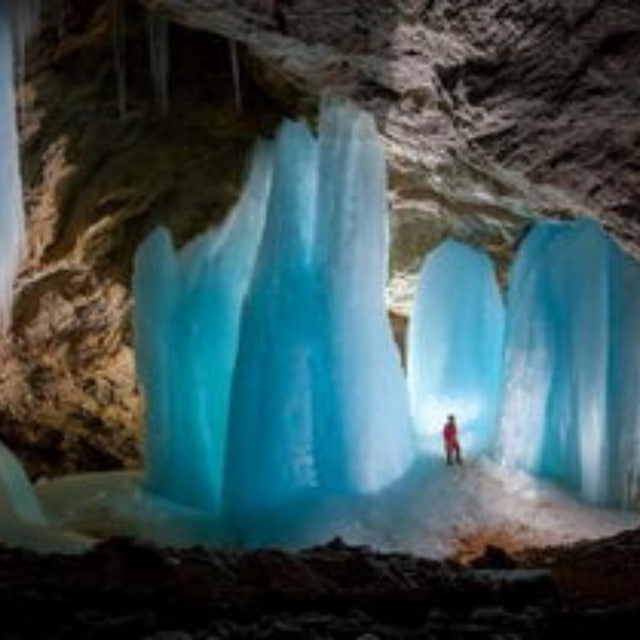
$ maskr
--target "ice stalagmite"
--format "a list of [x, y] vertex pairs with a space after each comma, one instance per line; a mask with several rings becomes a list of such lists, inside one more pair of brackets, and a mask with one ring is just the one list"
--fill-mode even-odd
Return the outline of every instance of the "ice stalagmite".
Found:
[[170, 62], [169, 45], [170, 22], [166, 17], [150, 9], [147, 15], [150, 68], [154, 93], [163, 115], [167, 116], [169, 107], [169, 66]]
[[331, 100], [324, 103], [321, 115], [319, 136], [320, 160], [314, 246], [318, 282], [321, 286], [321, 299], [324, 305], [323, 322], [319, 327], [323, 333], [323, 368], [317, 377], [315, 445], [320, 482], [324, 491], [367, 493], [380, 490], [399, 478], [412, 463], [415, 449], [409, 411], [408, 395], [397, 348], [391, 333], [384, 298], [387, 275], [388, 243], [385, 155], [372, 116], [359, 110], [351, 103]]
[[[317, 400], [314, 396], [314, 377], [320, 374], [318, 344], [319, 329], [326, 319], [320, 314], [311, 261], [312, 231], [317, 179], [317, 144], [305, 125], [286, 121], [278, 134], [272, 189], [269, 199], [265, 229], [242, 320], [231, 407], [225, 486], [226, 508], [235, 535], [246, 541], [261, 513], [286, 505], [304, 497], [317, 486], [313, 444], [314, 415]], [[253, 530], [251, 534], [257, 540], [260, 534]]]
[[448, 414], [457, 416], [464, 452], [473, 454], [489, 450], [495, 443], [501, 383], [503, 341], [505, 320], [504, 307], [491, 261], [485, 253], [450, 239], [428, 255], [421, 270], [409, 328], [408, 353], [408, 382], [414, 421], [423, 449], [440, 454], [442, 450], [441, 430]]
[[166, 498], [219, 516], [231, 379], [236, 353], [240, 310], [249, 280], [264, 222], [265, 205], [270, 183], [272, 156], [270, 147], [265, 143], [256, 147], [250, 173], [239, 201], [223, 227], [199, 237], [176, 254], [169, 233], [163, 229], [154, 232], [139, 249], [136, 259], [134, 279], [136, 363], [145, 394], [147, 415], [146, 487]]
[[[318, 142], [302, 124], [285, 123], [278, 137], [276, 166], [264, 237], [244, 312], [232, 402], [225, 492], [226, 505], [236, 540], [255, 544], [292, 539], [291, 528], [310, 504], [321, 505], [335, 497], [376, 492], [398, 480], [409, 469], [415, 454], [406, 387], [384, 307], [387, 250], [385, 165], [382, 149], [372, 118], [346, 103], [330, 101], [323, 104]], [[282, 529], [277, 532], [273, 513], [278, 513]]]
[[599, 503], [628, 504], [637, 498], [640, 463], [640, 410], [636, 401], [640, 390], [640, 347], [636, 331], [640, 321], [640, 266], [618, 248], [594, 221], [538, 224], [529, 235], [521, 248], [511, 276], [507, 338], [505, 396], [502, 419], [500, 452], [505, 462], [557, 480], [578, 491], [588, 500]]
[[12, 287], [18, 266], [24, 235], [21, 181], [19, 170], [19, 151], [15, 109], [13, 50], [11, 27], [10, 0], [0, 0], [0, 137], [2, 152], [0, 159], [0, 333], [9, 326], [11, 309]]

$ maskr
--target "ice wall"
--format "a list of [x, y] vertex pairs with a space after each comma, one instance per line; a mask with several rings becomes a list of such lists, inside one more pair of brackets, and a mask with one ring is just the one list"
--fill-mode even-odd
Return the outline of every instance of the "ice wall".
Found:
[[413, 417], [422, 447], [425, 451], [442, 455], [442, 427], [448, 414], [456, 414], [461, 442], [465, 455], [488, 451], [495, 443], [501, 386], [502, 358], [505, 318], [504, 307], [491, 260], [484, 252], [449, 239], [428, 255], [421, 269], [409, 327], [408, 348], [408, 382]]
[[537, 474], [555, 479], [576, 490], [593, 503], [629, 504], [637, 499], [640, 464], [640, 409], [637, 400], [640, 389], [640, 343], [637, 332], [640, 321], [640, 266], [622, 252], [594, 221], [583, 220], [578, 222], [537, 224], [523, 243], [512, 271], [508, 298], [509, 316], [507, 332], [505, 394], [501, 424], [500, 454], [508, 465], [519, 466]]
[[263, 143], [256, 148], [249, 175], [238, 203], [221, 229], [211, 231], [196, 239], [176, 254], [168, 231], [160, 228], [144, 242], [136, 256], [133, 285], [135, 304], [134, 314], [136, 365], [145, 393], [147, 434], [145, 483], [148, 489], [165, 498], [215, 514], [219, 514], [225, 453], [230, 388], [237, 347], [240, 310], [248, 284], [264, 222], [265, 206], [271, 178], [272, 152], [269, 144]]
[[19, 149], [15, 110], [13, 51], [12, 33], [11, 29], [13, 4], [8, 0], [0, 0], [0, 140], [2, 151], [0, 158], [0, 333], [9, 326], [11, 311], [12, 287], [17, 270], [23, 244], [24, 232], [21, 181], [19, 170]]

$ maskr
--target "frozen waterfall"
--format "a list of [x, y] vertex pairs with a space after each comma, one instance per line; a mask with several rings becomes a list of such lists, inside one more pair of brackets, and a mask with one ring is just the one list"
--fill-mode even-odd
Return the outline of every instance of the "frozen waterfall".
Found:
[[2, 155], [0, 161], [0, 334], [10, 324], [11, 310], [12, 288], [17, 270], [23, 244], [24, 230], [21, 181], [19, 169], [19, 148], [15, 108], [14, 75], [14, 59], [13, 54], [11, 4], [10, 0], [0, 0], [0, 141], [2, 141]]
[[640, 266], [623, 252], [594, 221], [583, 220], [578, 222], [538, 224], [529, 235], [520, 250], [511, 274], [508, 301], [509, 313], [506, 342], [505, 396], [501, 424], [500, 453], [505, 463], [554, 479], [576, 490], [592, 502], [625, 505], [638, 502], [640, 482], [640, 406], [637, 400], [640, 389], [640, 343], [637, 332], [640, 321]]
[[252, 269], [264, 221], [265, 207], [271, 176], [272, 154], [270, 146], [263, 142], [255, 150], [249, 175], [238, 203], [221, 229], [211, 231], [196, 239], [176, 254], [168, 230], [160, 229], [151, 234], [139, 249], [136, 257], [134, 277], [134, 319], [137, 370], [145, 392], [147, 418], [146, 487], [154, 493], [182, 504], [217, 515], [220, 509], [231, 379], [237, 348], [240, 311]]
[[369, 493], [383, 488], [399, 478], [409, 466], [415, 453], [407, 390], [397, 348], [391, 333], [384, 297], [389, 254], [386, 169], [383, 149], [372, 117], [347, 103], [334, 102], [323, 110], [320, 123], [319, 174], [314, 246], [324, 321], [320, 326], [327, 350], [318, 381], [316, 443], [318, 472], [324, 490]]
[[385, 488], [403, 476], [414, 460], [415, 450], [405, 383], [384, 307], [387, 251], [385, 160], [372, 117], [341, 101], [328, 101], [322, 108], [318, 139], [302, 123], [284, 122], [275, 141], [272, 179], [270, 175], [271, 147], [260, 146], [237, 210], [231, 215], [228, 228], [199, 237], [177, 255], [165, 230], [155, 231], [138, 250], [134, 278], [136, 357], [146, 399], [148, 433], [146, 487], [160, 496], [219, 517], [222, 494], [224, 516], [235, 539], [264, 542], [286, 534], [286, 529], [248, 537], [249, 522], [265, 522], [264, 514], [283, 509], [293, 518], [303, 517], [295, 504], [317, 505], [336, 496], [369, 494]]
[[441, 428], [448, 414], [456, 414], [464, 453], [472, 455], [489, 451], [495, 442], [501, 385], [503, 339], [505, 320], [504, 307], [491, 260], [484, 252], [449, 239], [428, 255], [421, 270], [409, 328], [408, 353], [408, 382], [413, 416], [423, 449], [431, 453], [442, 451]]
[[311, 261], [313, 222], [317, 175], [317, 145], [307, 128], [300, 124], [287, 121], [281, 129], [277, 140], [272, 190], [269, 196], [266, 226], [241, 322], [239, 347], [231, 403], [225, 485], [226, 508], [237, 538], [245, 522], [260, 510], [277, 508], [318, 488], [313, 448], [314, 442], [315, 411], [314, 380], [320, 372], [318, 345], [314, 338], [322, 321]]
[[[384, 157], [372, 118], [343, 102], [328, 102], [322, 109], [318, 141], [300, 124], [285, 122], [278, 137], [277, 158], [265, 232], [242, 322], [240, 346], [235, 373], [226, 482], [227, 505], [236, 537], [265, 543], [256, 530], [273, 518], [273, 510], [288, 509], [293, 519], [303, 512], [303, 505], [318, 504], [333, 497], [377, 492], [400, 478], [413, 462], [415, 451], [409, 416], [407, 395], [398, 356], [388, 324], [383, 298], [386, 275], [387, 244]], [[265, 541], [282, 539], [283, 532], [270, 530]]]

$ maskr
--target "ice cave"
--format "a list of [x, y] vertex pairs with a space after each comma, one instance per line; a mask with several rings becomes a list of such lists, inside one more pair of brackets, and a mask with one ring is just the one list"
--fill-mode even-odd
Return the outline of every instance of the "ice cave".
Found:
[[[131, 535], [164, 544], [301, 547], [341, 537], [348, 542], [429, 555], [447, 555], [450, 532], [460, 526], [515, 529], [535, 522], [544, 535], [562, 542], [577, 521], [599, 534], [636, 524], [640, 487], [640, 413], [636, 400], [640, 384], [640, 264], [607, 233], [596, 217], [576, 214], [562, 221], [533, 216], [521, 242], [510, 241], [508, 257], [498, 266], [490, 242], [471, 244], [459, 225], [422, 251], [406, 340], [394, 340], [384, 293], [389, 284], [389, 206], [403, 179], [388, 180], [387, 160], [394, 157], [393, 129], [377, 132], [384, 120], [344, 97], [323, 96], [313, 117], [283, 118], [266, 134], [254, 132], [243, 118], [241, 50], [233, 40], [229, 93], [235, 117], [243, 123], [244, 178], [222, 222], [209, 219], [204, 232], [178, 237], [168, 224], [141, 224], [130, 211], [121, 223], [145, 238], [130, 242], [131, 268], [110, 275], [110, 298], [121, 300], [132, 335], [129, 364], [135, 360], [144, 424], [142, 467], [42, 479], [34, 485], [9, 447], [0, 451], [0, 539], [34, 548], [82, 552], [103, 535]], [[25, 245], [15, 85], [23, 83], [27, 39], [38, 26], [38, 3], [0, 2], [0, 134], [5, 148], [0, 169], [0, 323], [6, 353], [10, 352], [13, 289]], [[169, 100], [171, 23], [163, 13], [146, 13], [149, 65], [160, 110], [152, 126], [155, 136], [171, 131], [173, 106]], [[127, 83], [134, 72], [126, 66], [128, 29], [122, 4], [112, 4], [114, 93], [110, 127], [133, 127], [138, 114], [128, 111]], [[458, 418], [465, 464], [449, 470], [443, 462], [442, 424], [450, 413]], [[137, 186], [127, 173], [95, 206], [115, 210]], [[72, 223], [55, 228], [80, 258], [87, 249], [69, 239], [70, 232], [90, 225], [91, 215], [76, 212], [71, 198]], [[50, 272], [73, 290], [79, 277], [70, 259]], [[103, 227], [88, 233], [88, 246], [110, 255]], [[139, 199], [163, 212], [175, 204], [170, 188], [162, 198]], [[50, 236], [35, 234], [34, 261]], [[17, 289], [30, 288], [32, 273], [27, 269]], [[215, 139], [225, 151], [230, 142], [216, 129]], [[82, 383], [90, 392], [101, 384], [95, 377]], [[193, 160], [180, 175], [182, 181], [199, 161]], [[72, 420], [88, 409], [82, 405], [69, 413]], [[94, 317], [95, 334], [108, 330]], [[16, 331], [16, 347], [30, 335]], [[172, 151], [184, 162], [184, 145]], [[20, 317], [36, 312], [23, 304]], [[33, 217], [46, 220], [46, 206]], [[216, 206], [230, 198], [216, 194]], [[400, 356], [406, 346], [406, 371]]]
[[[573, 3], [560, 0], [400, 0], [386, 3], [357, 0], [0, 0], [0, 603], [3, 637], [56, 640], [99, 638], [354, 638], [603, 637], [640, 617], [640, 123], [638, 118], [640, 5], [636, 0]], [[444, 423], [457, 422], [457, 444]]]

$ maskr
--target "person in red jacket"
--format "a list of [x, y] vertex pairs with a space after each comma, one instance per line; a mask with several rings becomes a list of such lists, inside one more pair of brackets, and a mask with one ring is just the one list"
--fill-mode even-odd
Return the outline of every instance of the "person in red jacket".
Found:
[[446, 458], [447, 464], [452, 465], [453, 463], [462, 464], [461, 455], [461, 450], [458, 438], [458, 431], [455, 416], [449, 415], [446, 423], [443, 428], [443, 434]]

